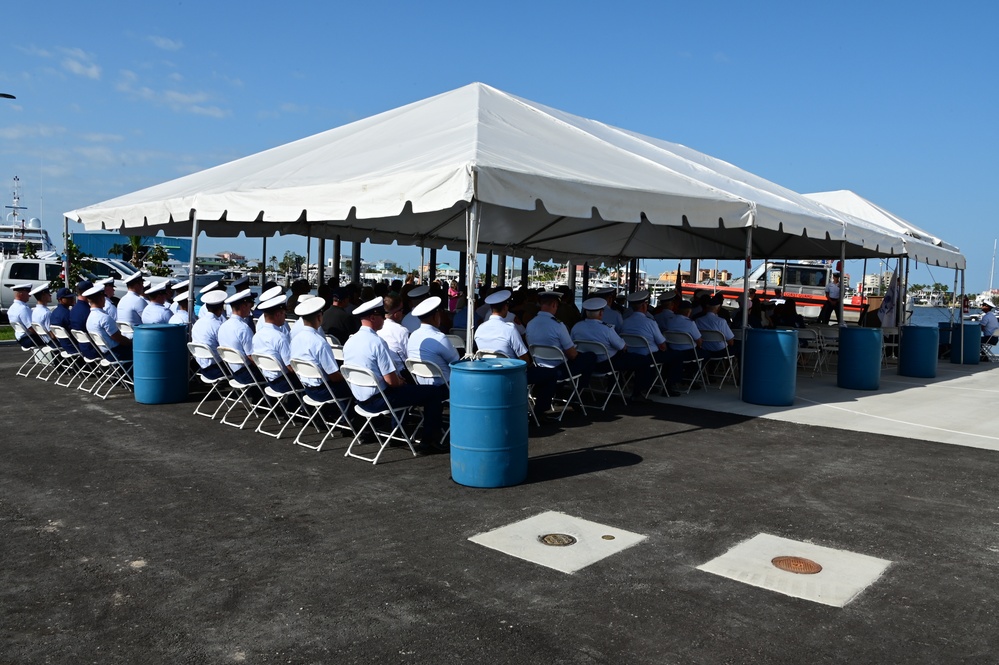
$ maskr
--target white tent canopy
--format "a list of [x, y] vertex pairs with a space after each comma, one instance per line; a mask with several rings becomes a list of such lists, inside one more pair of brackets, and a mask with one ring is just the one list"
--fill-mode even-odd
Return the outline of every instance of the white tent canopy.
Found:
[[955, 246], [949, 244], [855, 193], [849, 190], [832, 191], [804, 194], [807, 198], [865, 221], [898, 235], [903, 238], [905, 255], [915, 260], [931, 265], [965, 270], [966, 264], [965, 258]]
[[544, 259], [745, 258], [747, 229], [752, 228], [752, 257], [823, 258], [839, 256], [844, 242], [850, 257], [891, 256], [904, 251], [899, 236], [829, 208], [722, 161], [686, 148], [568, 114], [477, 83], [172, 181], [65, 214], [88, 228], [148, 234], [163, 230], [174, 235], [191, 234], [194, 220], [208, 236], [293, 234], [464, 249], [469, 235], [466, 217], [474, 201], [478, 211], [478, 250]]

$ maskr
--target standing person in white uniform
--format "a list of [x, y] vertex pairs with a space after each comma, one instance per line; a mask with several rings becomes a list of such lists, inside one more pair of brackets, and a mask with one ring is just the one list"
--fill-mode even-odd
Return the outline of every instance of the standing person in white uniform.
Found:
[[826, 301], [822, 306], [817, 323], [824, 325], [829, 323], [831, 314], [835, 313], [839, 323], [839, 304], [841, 297], [841, 289], [839, 281], [840, 277], [838, 273], [832, 273], [831, 280], [825, 287]]

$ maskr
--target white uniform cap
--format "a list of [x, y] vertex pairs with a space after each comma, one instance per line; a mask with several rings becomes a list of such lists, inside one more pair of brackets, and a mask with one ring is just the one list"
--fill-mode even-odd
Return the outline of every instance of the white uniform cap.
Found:
[[91, 297], [99, 294], [103, 295], [104, 289], [103, 285], [99, 284], [93, 286], [82, 294], [85, 297]]
[[190, 296], [190, 293], [186, 291], [179, 293], [174, 296], [174, 302], [179, 302], [187, 300]]
[[994, 306], [992, 302], [987, 301], [983, 301], [980, 305], [980, 308], [987, 307], [991, 309], [995, 307]]
[[631, 303], [640, 303], [649, 300], [649, 290], [642, 290], [629, 294], [626, 299]]
[[113, 277], [108, 277], [98, 281], [94, 284], [108, 285], [115, 286], [115, 281]]
[[152, 284], [151, 281], [147, 280], [143, 280], [143, 288], [144, 290], [148, 290]]
[[285, 292], [283, 288], [279, 286], [275, 286], [261, 293], [260, 298], [261, 303], [272, 299], [285, 294]]
[[616, 290], [613, 288], [602, 288], [597, 290], [593, 291], [592, 295], [596, 297], [604, 297], [611, 296], [616, 294]]
[[148, 296], [157, 294], [166, 291], [166, 282], [160, 282], [160, 283], [150, 287], [145, 290], [145, 295]]
[[430, 314], [440, 307], [443, 301], [439, 296], [434, 296], [424, 300], [413, 308], [412, 312], [413, 316], [419, 318]]
[[201, 288], [199, 293], [205, 294], [214, 290], [218, 289], [220, 285], [220, 281], [214, 281]]
[[605, 298], [596, 297], [588, 299], [582, 303], [583, 310], [592, 311], [603, 310], [607, 304]]
[[26, 290], [30, 291], [33, 287], [32, 283], [25, 283], [14, 285], [11, 289], [15, 291]]
[[283, 305], [287, 302], [287, 296], [283, 295], [278, 295], [278, 296], [270, 298], [259, 303], [258, 307], [260, 310], [265, 312]]
[[428, 295], [430, 291], [429, 285], [422, 285], [413, 289], [408, 292], [408, 296], [412, 298], [420, 298], [424, 297]]
[[202, 303], [208, 305], [214, 305], [221, 304], [227, 300], [228, 296], [225, 291], [215, 290], [207, 293], [202, 296]]
[[491, 294], [485, 298], [485, 303], [489, 305], [498, 305], [505, 302], [511, 298], [512, 294], [511, 290], [501, 290]]
[[190, 281], [187, 279], [174, 283], [171, 288], [178, 291], [182, 289], [186, 289], [189, 285]]
[[301, 317], [310, 315], [321, 311], [326, 301], [322, 298], [315, 298], [310, 296], [308, 299], [304, 300], [300, 298], [299, 304], [295, 307], [294, 312], [297, 316]]
[[50, 287], [48, 283], [44, 283], [30, 290], [30, 295], [35, 296], [45, 291], [49, 291]]
[[130, 284], [134, 281], [143, 277], [142, 272], [137, 271], [123, 278], [123, 280], [126, 285]]
[[384, 312], [384, 305], [382, 297], [378, 297], [365, 302], [356, 307], [353, 311], [353, 315], [360, 317], [373, 311], [380, 309]]
[[225, 304], [231, 305], [239, 302], [245, 300], [249, 300], [253, 301], [254, 297], [252, 293], [249, 289], [245, 289], [240, 291], [229, 297], [224, 300]]

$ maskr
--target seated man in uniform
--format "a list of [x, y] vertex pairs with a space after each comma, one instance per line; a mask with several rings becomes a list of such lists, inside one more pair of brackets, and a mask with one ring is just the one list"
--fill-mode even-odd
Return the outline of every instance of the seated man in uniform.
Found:
[[480, 350], [500, 352], [509, 358], [521, 359], [527, 362], [527, 383], [534, 385], [535, 402], [535, 413], [539, 418], [550, 410], [557, 383], [557, 371], [551, 368], [534, 366], [526, 346], [514, 324], [506, 320], [509, 310], [509, 301], [512, 294], [510, 290], [499, 290], [486, 297], [486, 304], [490, 307], [491, 315], [476, 329], [474, 337], [477, 346]]
[[[36, 298], [36, 305], [31, 313], [31, 324], [38, 324], [48, 333], [51, 317], [51, 312], [48, 307], [52, 300], [51, 290], [48, 284], [43, 284], [30, 291], [30, 294]], [[39, 334], [42, 344], [50, 345], [54, 345], [54, 341], [49, 334]]]
[[284, 367], [288, 380], [280, 372], [269, 370], [261, 371], [273, 391], [284, 393], [296, 390], [301, 386], [291, 366], [290, 336], [285, 329], [286, 307], [287, 297], [282, 294], [259, 303], [258, 309], [263, 313], [263, 321], [258, 320], [255, 333], [252, 339], [253, 353], [268, 355]]
[[251, 355], [253, 351], [253, 333], [246, 319], [250, 316], [253, 308], [254, 297], [249, 289], [245, 289], [225, 299], [224, 304], [230, 306], [233, 316], [228, 317], [219, 327], [217, 337], [218, 345], [234, 349], [242, 353], [246, 363], [242, 365], [230, 363], [229, 367], [234, 374], [233, 378], [243, 384], [254, 383], [262, 380], [262, 376], [252, 360]]
[[404, 316], [402, 298], [390, 295], [383, 298], [383, 305], [386, 311], [384, 325], [378, 332], [379, 337], [385, 340], [397, 369], [402, 374], [405, 370], [405, 360], [408, 354], [408, 343], [410, 335], [410, 330], [400, 324]]
[[685, 344], [668, 344], [668, 359], [669, 357], [667, 383], [670, 390], [679, 390], [678, 385], [683, 375], [683, 362], [700, 356], [698, 350], [702, 344], [700, 331], [690, 317], [693, 305], [688, 301], [682, 301], [679, 305], [675, 316], [670, 321], [666, 332], [685, 332], [690, 335], [695, 345]]
[[325, 312], [323, 318], [322, 326], [325, 332], [335, 337], [341, 345], [345, 343], [349, 337], [358, 331], [360, 323], [357, 317], [346, 311], [345, 306], [349, 304], [349, 297], [346, 290], [342, 288], [336, 288], [331, 291], [329, 306]]
[[[649, 346], [653, 349], [651, 354], [656, 362], [664, 366], [668, 364], [665, 339], [656, 320], [647, 316], [650, 302], [650, 296], [649, 291], [643, 290], [628, 295], [629, 307], [635, 313], [626, 319], [621, 329], [622, 334], [636, 335], [643, 338], [648, 342], [645, 347], [640, 347], [629, 348], [629, 352], [646, 357], [650, 355]], [[667, 395], [672, 396], [677, 395], [667, 388]], [[655, 376], [653, 371], [653, 381]]]
[[445, 378], [432, 380], [414, 376], [416, 383], [443, 386], [450, 380], [451, 370], [449, 364], [460, 359], [460, 355], [449, 340], [439, 329], [443, 300], [437, 295], [422, 301], [412, 310], [412, 314], [418, 318], [421, 324], [419, 328], [408, 336], [407, 353], [409, 359], [433, 362], [441, 371]]
[[166, 282], [160, 282], [160, 283], [150, 287], [145, 293], [147, 304], [143, 309], [141, 313], [141, 323], [147, 325], [168, 323], [171, 316], [170, 310], [165, 306], [167, 295]]
[[90, 307], [90, 314], [87, 320], [86, 327], [91, 336], [100, 335], [113, 357], [107, 359], [130, 360], [132, 356], [132, 340], [124, 336], [119, 330], [116, 323], [103, 309], [105, 302], [104, 288], [103, 284], [97, 284], [83, 294], [87, 299]]
[[[225, 291], [213, 290], [203, 295], [201, 311], [199, 317], [192, 327], [191, 336], [193, 342], [204, 344], [213, 351], [219, 347], [218, 334], [224, 318], [224, 302], [227, 296]], [[222, 370], [212, 360], [199, 358], [197, 362], [200, 367], [199, 372], [208, 379], [216, 379], [222, 376]]]
[[[59, 326], [65, 329], [67, 333], [71, 330], [70, 320], [71, 308], [74, 303], [74, 293], [69, 289], [64, 287], [59, 289], [56, 295], [58, 304], [52, 312], [50, 319], [50, 326]], [[72, 354], [75, 350], [70, 339], [61, 339], [59, 342], [63, 350]]]
[[141, 272], [137, 271], [125, 277], [124, 282], [128, 290], [118, 303], [117, 308], [118, 315], [115, 320], [121, 320], [134, 326], [142, 324], [141, 314], [146, 306], [146, 300], [142, 297], [144, 286]]
[[187, 291], [178, 293], [174, 297], [173, 305], [176, 309], [167, 322], [175, 325], [188, 325], [189, 321], [188, 310], [189, 293]]
[[982, 344], [992, 346], [999, 344], [999, 322], [997, 320], [993, 305], [990, 301], [984, 301], [980, 304], [983, 314], [980, 320], [980, 324], [982, 331]]
[[15, 335], [16, 341], [24, 348], [33, 348], [42, 342], [31, 328], [32, 311], [27, 305], [33, 285], [29, 282], [15, 285], [11, 288], [14, 294], [14, 300], [8, 311], [8, 319], [11, 324], [18, 323], [24, 328], [24, 332]]
[[587, 352], [583, 353], [579, 352], [574, 343], [565, 324], [556, 318], [563, 294], [556, 291], [544, 291], [537, 296], [538, 312], [526, 326], [526, 337], [529, 345], [540, 345], [551, 346], [561, 349], [565, 355], [568, 365], [568, 369], [564, 365], [556, 366], [549, 361], [538, 361], [543, 366], [558, 370], [560, 380], [570, 373], [580, 375], [580, 386], [588, 386], [597, 358], [595, 354]]
[[[77, 299], [70, 311], [70, 330], [87, 331], [86, 326], [90, 311], [90, 306], [88, 300], [83, 294], [92, 289], [94, 285], [88, 280], [83, 280], [77, 283]], [[98, 357], [97, 352], [90, 343], [76, 343], [81, 353], [85, 358], [92, 359]]]
[[708, 330], [720, 331], [725, 337], [726, 342], [703, 342], [701, 348], [704, 356], [708, 358], [726, 357], [728, 348], [734, 345], [734, 336], [728, 323], [718, 315], [723, 302], [723, 296], [719, 292], [708, 301], [706, 312], [696, 320], [695, 324], [699, 331]]
[[[417, 452], [425, 453], [446, 450], [449, 445], [441, 437], [442, 418], [444, 394], [442, 388], [435, 386], [407, 384], [396, 369], [385, 342], [377, 334], [384, 321], [385, 312], [382, 297], [376, 297], [357, 306], [353, 313], [361, 320], [361, 328], [343, 345], [344, 363], [367, 369], [372, 373], [393, 407], [410, 406], [423, 406], [423, 430]], [[388, 407], [377, 389], [356, 386], [352, 384], [350, 389], [361, 408], [370, 411], [380, 411]]]
[[345, 399], [351, 396], [350, 390], [342, 375], [333, 355], [331, 347], [322, 332], [321, 325], [325, 300], [319, 297], [300, 300], [295, 312], [304, 327], [291, 339], [290, 350], [292, 359], [311, 361], [323, 371], [332, 390], [332, 396], [320, 380], [301, 378], [306, 394], [317, 401], [327, 401], [332, 398]]
[[418, 318], [412, 314], [412, 310], [421, 302], [430, 295], [430, 287], [427, 285], [422, 285], [409, 290], [405, 295], [405, 299], [409, 304], [409, 312], [402, 318], [401, 325], [410, 333], [416, 331], [420, 326], [420, 322]]
[[602, 318], [607, 304], [605, 298], [595, 297], [583, 302], [584, 318], [573, 327], [571, 334], [574, 341], [589, 341], [602, 343], [612, 356], [610, 360], [602, 354], [597, 354], [596, 372], [609, 372], [612, 365], [617, 371], [634, 371], [635, 381], [630, 399], [637, 402], [645, 401], [644, 395], [654, 380], [654, 370], [648, 357], [628, 352], [626, 345], [614, 328], [602, 322]]
[[662, 333], [667, 329], [669, 320], [674, 317], [679, 300], [675, 290], [670, 290], [661, 294], [658, 299], [657, 309], [660, 310], [653, 316], [658, 325]]

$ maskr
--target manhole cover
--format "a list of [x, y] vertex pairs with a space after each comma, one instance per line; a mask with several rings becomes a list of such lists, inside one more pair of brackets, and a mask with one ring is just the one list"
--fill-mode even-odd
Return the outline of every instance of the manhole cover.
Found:
[[569, 546], [574, 544], [578, 541], [572, 536], [567, 534], [555, 533], [539, 536], [539, 541], [544, 544], [550, 546]]
[[809, 559], [796, 556], [780, 556], [772, 559], [771, 563], [779, 569], [789, 572], [799, 574], [814, 574], [819, 573], [822, 569], [821, 565]]

